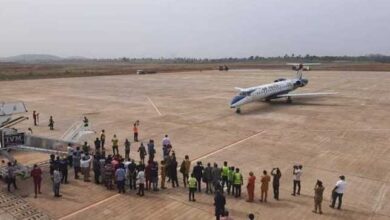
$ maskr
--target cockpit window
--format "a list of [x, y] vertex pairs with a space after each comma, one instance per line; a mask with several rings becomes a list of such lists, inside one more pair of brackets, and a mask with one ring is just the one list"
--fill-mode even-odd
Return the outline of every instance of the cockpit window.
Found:
[[250, 96], [253, 91], [256, 91], [254, 90], [250, 90], [246, 91], [242, 91], [238, 94], [241, 96]]

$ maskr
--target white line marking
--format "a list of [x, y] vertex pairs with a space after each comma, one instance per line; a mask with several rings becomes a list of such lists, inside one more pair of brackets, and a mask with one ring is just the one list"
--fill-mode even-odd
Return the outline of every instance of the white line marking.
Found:
[[149, 101], [155, 109], [157, 113], [161, 116], [162, 116], [162, 114], [152, 100], [147, 96], [146, 96]]
[[205, 155], [195, 159], [193, 160], [200, 160], [206, 158], [222, 151], [230, 148], [245, 141], [254, 137], [258, 136], [264, 132], [266, 131], [264, 130], [261, 131], [255, 134], [240, 140], [228, 145], [226, 145], [219, 149], [215, 151], [209, 153]]
[[117, 194], [113, 195], [107, 198], [95, 203], [83, 208], [72, 213], [62, 217], [57, 220], [62, 220], [67, 219], [80, 213], [89, 209], [97, 206], [107, 201], [117, 197], [121, 195], [122, 194]]

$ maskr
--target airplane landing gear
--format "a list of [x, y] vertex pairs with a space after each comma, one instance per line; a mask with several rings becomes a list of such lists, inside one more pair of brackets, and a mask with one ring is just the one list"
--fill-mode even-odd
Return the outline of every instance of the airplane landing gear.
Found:
[[238, 114], [242, 113], [241, 112], [240, 108], [236, 108], [236, 111], [234, 111]]
[[290, 96], [288, 97], [287, 98], [287, 103], [292, 103], [292, 100]]

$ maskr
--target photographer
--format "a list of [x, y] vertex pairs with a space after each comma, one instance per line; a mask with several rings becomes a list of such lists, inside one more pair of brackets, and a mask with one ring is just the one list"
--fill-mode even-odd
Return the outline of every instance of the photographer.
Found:
[[275, 200], [279, 200], [279, 193], [280, 179], [282, 175], [280, 169], [278, 168], [273, 168], [271, 172], [271, 174], [273, 177], [273, 182], [272, 180], [273, 186], [274, 198]]

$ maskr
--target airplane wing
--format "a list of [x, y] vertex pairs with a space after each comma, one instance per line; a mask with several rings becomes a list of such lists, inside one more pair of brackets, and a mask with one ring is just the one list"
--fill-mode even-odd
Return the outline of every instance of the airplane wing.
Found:
[[326, 93], [289, 93], [285, 94], [277, 95], [278, 98], [283, 97], [304, 97], [317, 96], [321, 96], [334, 95], [338, 93], [332, 92], [328, 92]]

